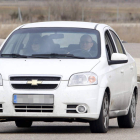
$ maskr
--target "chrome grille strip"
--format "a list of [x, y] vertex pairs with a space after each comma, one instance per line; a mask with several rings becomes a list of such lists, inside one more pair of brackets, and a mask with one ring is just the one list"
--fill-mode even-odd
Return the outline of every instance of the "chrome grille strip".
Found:
[[[41, 85], [42, 84], [59, 84], [61, 82], [59, 81], [42, 81]], [[27, 84], [28, 81], [10, 81], [11, 84]]]

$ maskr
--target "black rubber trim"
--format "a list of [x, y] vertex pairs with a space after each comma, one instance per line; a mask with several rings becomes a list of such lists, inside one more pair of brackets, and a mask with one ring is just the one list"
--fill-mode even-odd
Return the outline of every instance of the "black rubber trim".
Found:
[[109, 66], [110, 65], [115, 64], [120, 64], [127, 63], [129, 61], [127, 60], [114, 60], [112, 61], [108, 61]]
[[94, 29], [96, 29], [99, 24], [97, 24]]
[[20, 29], [24, 26], [26, 25], [24, 24], [18, 29]]

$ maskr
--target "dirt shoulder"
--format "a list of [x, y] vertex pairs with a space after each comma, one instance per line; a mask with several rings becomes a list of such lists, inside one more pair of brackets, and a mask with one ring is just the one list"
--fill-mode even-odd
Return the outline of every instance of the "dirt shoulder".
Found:
[[4, 40], [5, 39], [0, 39], [0, 46]]

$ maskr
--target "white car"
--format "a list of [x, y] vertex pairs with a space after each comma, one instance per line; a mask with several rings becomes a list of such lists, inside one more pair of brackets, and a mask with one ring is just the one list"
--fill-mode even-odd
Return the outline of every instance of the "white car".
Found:
[[131, 56], [125, 49], [118, 36], [114, 30], [107, 25], [94, 23], [82, 22], [62, 22], [46, 22], [26, 24], [19, 27], [12, 32], [2, 44], [0, 54], [0, 121], [15, 121], [17, 127], [31, 127], [33, 121], [43, 121], [47, 122], [56, 121], [66, 121], [71, 122], [76, 121], [85, 122], [89, 122], [91, 132], [97, 132], [106, 133], [108, 130], [109, 122], [109, 118], [117, 118], [119, 127], [124, 128], [133, 128], [136, 120], [136, 107], [138, 95], [137, 77], [135, 60]]

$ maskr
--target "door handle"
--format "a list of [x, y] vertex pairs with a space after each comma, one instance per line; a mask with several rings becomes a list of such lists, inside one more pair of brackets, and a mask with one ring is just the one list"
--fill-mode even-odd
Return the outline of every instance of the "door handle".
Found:
[[130, 68], [132, 71], [134, 67], [132, 66]]
[[124, 70], [119, 71], [122, 73], [124, 73]]

